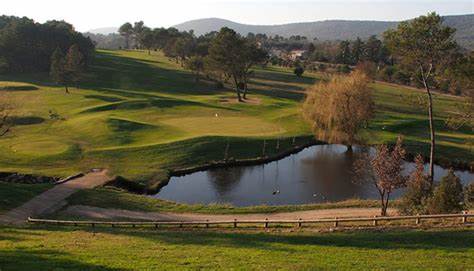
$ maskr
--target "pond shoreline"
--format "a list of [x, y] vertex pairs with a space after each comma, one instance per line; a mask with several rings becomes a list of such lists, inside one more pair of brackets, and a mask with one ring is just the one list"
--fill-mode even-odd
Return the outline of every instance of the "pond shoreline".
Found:
[[[120, 188], [127, 190], [129, 192], [139, 194], [154, 195], [160, 192], [160, 190], [168, 184], [172, 177], [179, 177], [190, 174], [203, 171], [214, 169], [234, 167], [249, 166], [262, 165], [283, 159], [291, 155], [296, 154], [307, 148], [318, 145], [328, 145], [328, 143], [314, 139], [312, 139], [305, 144], [297, 145], [271, 156], [242, 159], [235, 159], [231, 158], [227, 160], [215, 161], [200, 165], [191, 167], [174, 169], [169, 170], [166, 177], [160, 180], [156, 180], [147, 185], [133, 180], [129, 180], [123, 177], [119, 176], [108, 184]], [[443, 159], [435, 159], [435, 164], [446, 169], [452, 168], [455, 170], [466, 171], [474, 174], [474, 166], [472, 162], [460, 161], [447, 161]], [[414, 162], [416, 154], [408, 152], [405, 160], [408, 162]], [[423, 156], [426, 162], [427, 158]]]

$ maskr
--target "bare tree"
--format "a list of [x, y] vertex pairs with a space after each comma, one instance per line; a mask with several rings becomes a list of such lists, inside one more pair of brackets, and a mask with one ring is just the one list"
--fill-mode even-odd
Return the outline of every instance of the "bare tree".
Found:
[[389, 204], [390, 197], [394, 190], [398, 189], [405, 186], [408, 178], [402, 174], [403, 170], [403, 160], [405, 156], [405, 151], [402, 146], [402, 138], [398, 137], [396, 145], [392, 148], [390, 148], [386, 145], [382, 145], [378, 146], [375, 154], [373, 157], [369, 157], [369, 153], [355, 162], [355, 171], [359, 181], [367, 181], [372, 183], [379, 193], [381, 206], [381, 215], [386, 217]]
[[359, 142], [358, 133], [361, 129], [367, 126], [368, 122], [374, 115], [374, 104], [371, 90], [368, 86], [368, 79], [366, 75], [357, 71], [348, 76], [335, 76], [331, 78], [329, 82], [320, 82], [308, 90], [306, 99], [303, 105], [303, 113], [305, 117], [311, 124], [314, 132], [317, 138], [333, 143], [347, 144], [349, 151], [352, 145]]

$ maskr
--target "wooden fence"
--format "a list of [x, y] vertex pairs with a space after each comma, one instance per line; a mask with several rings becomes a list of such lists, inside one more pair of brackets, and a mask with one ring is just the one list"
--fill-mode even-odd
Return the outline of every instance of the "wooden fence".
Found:
[[460, 218], [460, 222], [464, 224], [468, 223], [468, 218], [474, 217], [474, 215], [467, 212], [459, 214], [420, 215], [406, 216], [401, 216], [381, 217], [377, 216], [371, 217], [343, 218], [321, 219], [317, 219], [277, 220], [236, 220], [208, 221], [160, 221], [130, 222], [90, 221], [78, 221], [56, 220], [28, 218], [28, 223], [66, 226], [105, 226], [118, 227], [122, 226], [137, 227], [153, 227], [157, 228], [161, 226], [181, 227], [190, 226], [204, 226], [208, 228], [213, 225], [227, 225], [236, 228], [240, 225], [262, 225], [265, 229], [272, 225], [294, 225], [301, 228], [304, 224], [331, 224], [335, 227], [341, 226], [341, 222], [347, 224], [356, 222], [357, 223], [369, 222], [374, 226], [378, 226], [380, 221], [401, 221], [412, 220], [417, 225], [421, 224], [422, 220], [432, 220], [453, 219]]

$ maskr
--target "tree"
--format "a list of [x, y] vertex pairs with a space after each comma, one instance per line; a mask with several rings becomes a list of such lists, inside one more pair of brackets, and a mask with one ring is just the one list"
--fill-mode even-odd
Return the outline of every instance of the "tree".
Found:
[[145, 31], [144, 21], [139, 21], [139, 22], [135, 22], [132, 29], [132, 35], [135, 42], [137, 48], [142, 48], [142, 42], [141, 44], [142, 38], [142, 36]]
[[355, 171], [359, 180], [372, 182], [379, 193], [381, 206], [381, 215], [386, 217], [389, 204], [390, 196], [395, 190], [405, 186], [407, 178], [402, 173], [405, 154], [405, 151], [402, 146], [402, 138], [398, 137], [397, 143], [392, 149], [385, 145], [377, 146], [375, 155], [371, 157], [367, 154], [355, 162]]
[[407, 182], [407, 188], [404, 193], [401, 199], [399, 211], [403, 214], [408, 215], [423, 214], [427, 212], [427, 204], [430, 197], [432, 191], [428, 176], [425, 174], [424, 167], [424, 160], [422, 156], [418, 155], [415, 159], [415, 163], [416, 165], [415, 170], [411, 173]]
[[305, 117], [311, 124], [316, 136], [320, 139], [333, 143], [347, 144], [349, 151], [352, 145], [359, 142], [358, 133], [361, 129], [367, 126], [368, 122], [374, 115], [374, 105], [372, 92], [368, 86], [368, 79], [366, 75], [357, 71], [347, 76], [336, 75], [328, 82], [322, 82], [318, 83], [311, 88], [307, 90], [307, 96], [303, 104], [303, 113]]
[[76, 83], [80, 82], [83, 77], [85, 69], [85, 64], [83, 55], [80, 51], [79, 47], [76, 45], [72, 45], [69, 49], [67, 54], [66, 56], [65, 67], [65, 71], [66, 71], [69, 83], [74, 84], [78, 84]]
[[65, 86], [65, 89], [66, 93], [69, 93], [67, 85], [67, 77], [65, 67], [65, 58], [60, 48], [56, 48], [51, 58], [51, 62], [50, 75], [51, 79], [56, 83]]
[[253, 66], [266, 60], [267, 54], [253, 43], [248, 41], [233, 30], [225, 27], [224, 26], [212, 41], [209, 48], [209, 54], [207, 57], [207, 63], [210, 68], [220, 71], [227, 77], [232, 78], [235, 88], [238, 100], [243, 102], [241, 93], [243, 90], [244, 99], [246, 98], [247, 90], [247, 85], [249, 78], [252, 73], [250, 70]]
[[131, 38], [133, 34], [133, 27], [129, 22], [125, 23], [119, 28], [119, 33], [125, 38], [126, 44], [126, 49], [130, 49], [130, 44]]
[[449, 57], [458, 48], [453, 38], [455, 30], [449, 27], [442, 25], [442, 20], [440, 16], [435, 13], [431, 13], [426, 16], [422, 16], [412, 20], [400, 23], [396, 30], [389, 30], [384, 33], [385, 40], [389, 49], [405, 66], [409, 68], [412, 76], [417, 78], [422, 82], [428, 97], [428, 114], [431, 144], [430, 153], [429, 177], [432, 184], [434, 176], [435, 136], [435, 130], [433, 118], [433, 112], [432, 89], [431, 82], [436, 74], [441, 72], [446, 68], [445, 64]]
[[339, 50], [338, 54], [336, 58], [338, 63], [347, 64], [351, 64], [352, 60], [352, 58], [350, 46], [350, 42], [348, 41], [341, 41], [339, 45]]
[[301, 77], [303, 75], [304, 71], [304, 70], [301, 66], [297, 66], [294, 70], [294, 74], [298, 77]]
[[51, 62], [50, 75], [53, 81], [59, 84], [64, 86], [66, 93], [70, 93], [68, 87], [73, 84], [78, 83], [82, 78], [85, 69], [85, 65], [84, 58], [77, 45], [74, 45], [70, 47], [66, 56], [64, 56], [62, 52], [58, 47], [55, 51], [52, 56]]
[[435, 189], [433, 195], [428, 204], [428, 209], [429, 213], [433, 214], [446, 213], [453, 213], [461, 211], [463, 208], [463, 202], [464, 198], [463, 189], [460, 178], [455, 175], [453, 170], [451, 169], [446, 176], [443, 177], [439, 185]]
[[199, 81], [200, 74], [204, 71], [204, 61], [202, 57], [200, 56], [191, 56], [186, 62], [186, 68], [190, 70], [195, 74], [196, 78], [196, 82], [200, 82]]
[[352, 58], [352, 63], [354, 64], [358, 64], [361, 59], [363, 58], [364, 48], [364, 44], [360, 38], [358, 36], [357, 38], [352, 44], [351, 52]]

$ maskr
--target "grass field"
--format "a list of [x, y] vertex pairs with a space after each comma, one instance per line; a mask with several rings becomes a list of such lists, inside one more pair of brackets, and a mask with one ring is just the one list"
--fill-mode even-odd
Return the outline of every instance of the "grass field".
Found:
[[[98, 51], [96, 59], [84, 83], [78, 88], [72, 88], [71, 94], [66, 94], [62, 88], [52, 85], [46, 74], [10, 75], [0, 77], [0, 90], [12, 105], [12, 112], [16, 125], [10, 135], [0, 139], [0, 171], [5, 171], [63, 176], [98, 167], [107, 167], [114, 173], [143, 183], [166, 178], [169, 169], [192, 166], [223, 158], [226, 144], [230, 143], [229, 156], [237, 158], [255, 157], [261, 154], [263, 139], [270, 139], [268, 152], [276, 152], [275, 138], [283, 138], [283, 147], [290, 144], [292, 136], [307, 136], [311, 134], [308, 126], [301, 118], [298, 107], [303, 97], [303, 90], [318, 80], [317, 74], [308, 74], [302, 78], [296, 78], [289, 69], [271, 67], [257, 70], [250, 86], [250, 103], [233, 103], [234, 93], [228, 89], [217, 89], [213, 83], [202, 81], [196, 84], [193, 75], [155, 51], [151, 55], [137, 51]], [[412, 151], [428, 151], [428, 132], [425, 111], [406, 102], [418, 91], [376, 83], [372, 85], [375, 91], [377, 108], [376, 118], [363, 133], [369, 144], [392, 142], [399, 134], [403, 134]], [[438, 130], [439, 158], [454, 160], [474, 161], [474, 151], [466, 142], [474, 140], [474, 133], [470, 130], [449, 131], [444, 126], [444, 120], [454, 109], [459, 98], [435, 95], [435, 114]]]
[[474, 266], [474, 232], [470, 230], [431, 230], [426, 231], [410, 230], [387, 232], [322, 233], [300, 232], [254, 232], [189, 230], [185, 231], [143, 229], [115, 229], [105, 228], [87, 229], [30, 227], [26, 228], [8, 228], [0, 228], [0, 269], [5, 270], [162, 270], [190, 269], [285, 270], [466, 270]]

